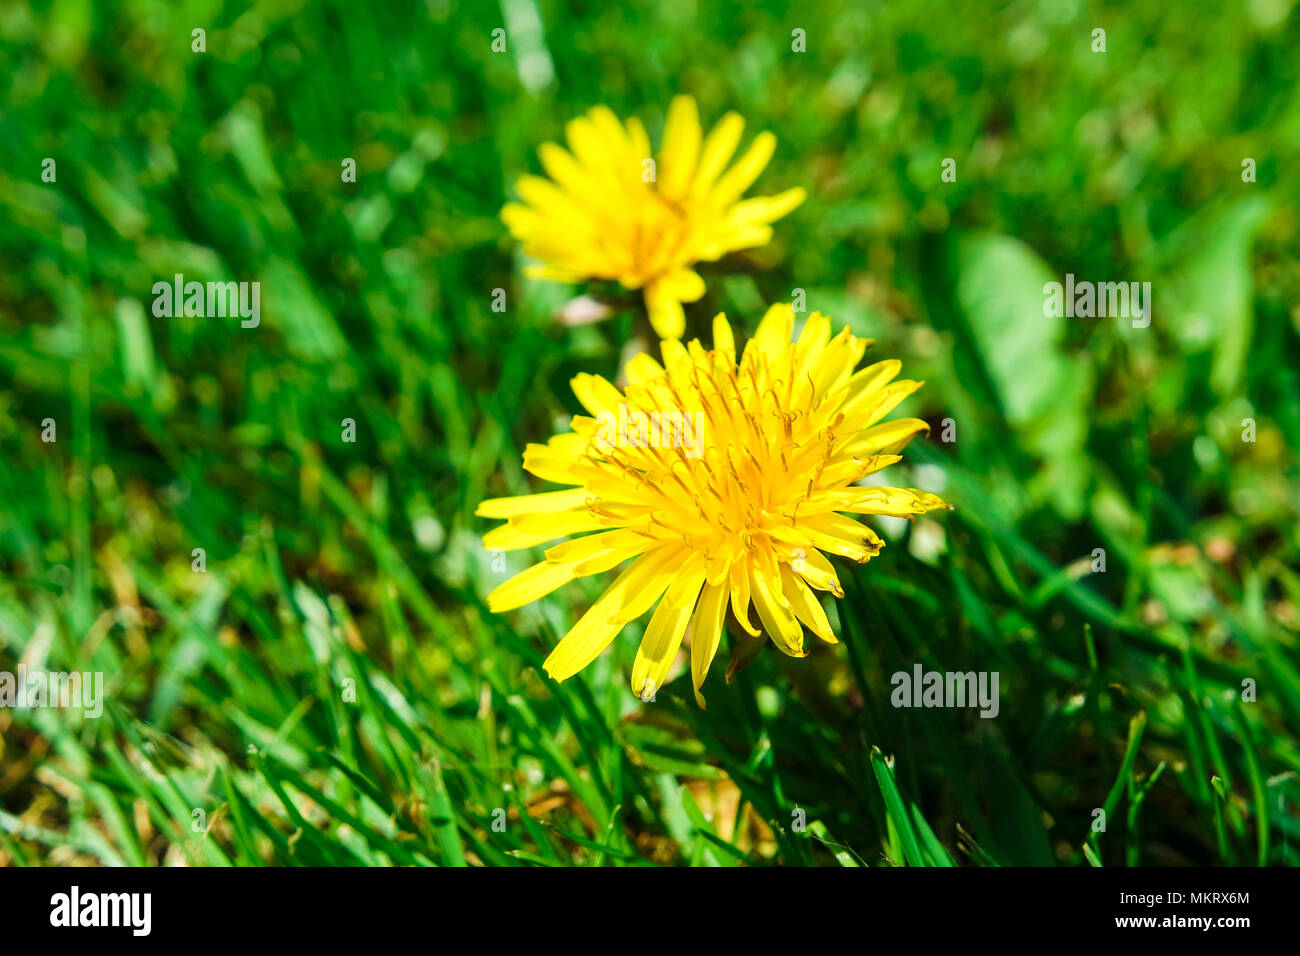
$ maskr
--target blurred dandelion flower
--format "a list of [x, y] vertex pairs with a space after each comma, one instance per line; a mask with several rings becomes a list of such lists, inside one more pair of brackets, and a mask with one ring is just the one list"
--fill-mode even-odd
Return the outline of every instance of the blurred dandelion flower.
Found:
[[607, 107], [597, 107], [566, 125], [568, 150], [548, 142], [538, 152], [548, 178], [526, 175], [515, 186], [522, 203], [507, 203], [500, 216], [526, 253], [541, 263], [525, 270], [532, 277], [571, 282], [593, 278], [617, 280], [628, 289], [642, 289], [652, 325], [661, 338], [680, 339], [686, 327], [682, 303], [697, 301], [705, 291], [704, 281], [692, 267], [697, 262], [717, 260], [728, 252], [765, 245], [773, 235], [770, 223], [789, 213], [804, 200], [804, 190], [796, 187], [772, 197], [740, 198], [768, 164], [777, 142], [770, 132], [761, 132], [738, 161], [727, 168], [743, 134], [744, 120], [730, 112], [704, 137], [694, 99], [679, 95], [670, 104], [661, 151], [653, 158], [645, 129], [635, 117], [622, 124]]
[[628, 362], [624, 392], [600, 376], [579, 373], [571, 385], [590, 416], [574, 416], [571, 431], [525, 448], [524, 468], [539, 478], [573, 488], [481, 502], [477, 515], [507, 521], [483, 536], [486, 549], [523, 549], [571, 535], [546, 551], [545, 558], [489, 593], [490, 610], [499, 613], [530, 603], [580, 576], [599, 574], [631, 561], [554, 649], [543, 665], [552, 678], [563, 681], [596, 659], [626, 624], [655, 607], [636, 657], [631, 680], [633, 691], [647, 699], [661, 686], [689, 629], [692, 678], [697, 698], [719, 643], [728, 604], [738, 625], [755, 640], [765, 634], [787, 655], [805, 657], [804, 628], [830, 644], [837, 642], [815, 590], [844, 595], [827, 553], [863, 563], [881, 551], [883, 540], [850, 515], [909, 516], [948, 506], [938, 497], [919, 490], [858, 485], [867, 476], [901, 459], [897, 453], [928, 425], [919, 419], [881, 420], [923, 383], [896, 378], [902, 363], [888, 359], [853, 372], [870, 342], [842, 331], [832, 339], [830, 319], [811, 313], [796, 343], [791, 341], [795, 315], [788, 304], [771, 307], [737, 363], [732, 331], [723, 314], [714, 319], [714, 349], [706, 352], [699, 342], [662, 341], [663, 366], [643, 352]]

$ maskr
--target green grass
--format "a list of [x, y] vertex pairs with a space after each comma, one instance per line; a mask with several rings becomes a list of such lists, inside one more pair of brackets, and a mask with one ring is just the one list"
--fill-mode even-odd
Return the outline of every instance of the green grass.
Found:
[[[1300, 167], [1300, 16], [1191, 3], [963, 5], [946, 18], [921, 1], [850, 5], [538, 5], [541, 33], [526, 30], [531, 2], [420, 5], [408, 18], [381, 4], [152, 5], [130, 1], [110, 7], [73, 2], [9, 4], [0, 16], [0, 665], [104, 671], [108, 701], [103, 718], [0, 708], [0, 863], [446, 865], [1290, 865], [1300, 862], [1300, 471], [1300, 279], [1294, 170]], [[838, 566], [847, 594], [831, 611], [843, 644], [793, 662], [767, 649], [727, 684], [721, 657], [698, 710], [682, 672], [645, 705], [626, 686], [640, 624], [577, 678], [555, 685], [539, 662], [600, 590], [590, 579], [504, 617], [487, 613], [483, 595], [531, 559], [482, 551], [481, 498], [544, 489], [519, 467], [524, 444], [545, 439], [578, 408], [566, 382], [579, 370], [614, 376], [628, 340], [647, 341], [639, 305], [623, 298], [610, 322], [568, 330], [552, 314], [576, 289], [528, 282], [496, 212], [567, 119], [602, 101], [658, 133], [669, 98], [694, 93], [707, 123], [731, 108], [781, 140], [756, 194], [802, 185], [810, 200], [777, 226], [774, 244], [707, 269], [708, 295], [687, 310], [693, 335], [720, 309], [751, 333], [766, 304], [795, 290], [929, 384], [900, 409], [934, 424], [887, 477], [939, 488], [957, 509], [885, 531], [889, 547], [866, 567]], [[1152, 281], [1153, 325], [1042, 317], [1042, 284], [1072, 272], [1082, 279]], [[151, 315], [151, 285], [179, 272], [197, 280], [261, 280], [263, 324]], [[891, 707], [891, 673], [925, 668], [1000, 672], [1000, 715]], [[544, 53], [556, 81], [538, 89], [521, 65]], [[512, 52], [492, 54], [490, 31], [508, 25]], [[1089, 50], [1093, 27], [1108, 29], [1107, 53]], [[357, 159], [357, 183], [339, 181], [343, 158]], [[791, 53], [791, 29], [806, 30], [808, 53]], [[1242, 157], [1257, 160], [1257, 183], [1241, 182]], [[957, 158], [957, 183], [939, 179], [946, 156]], [[189, 49], [197, 26], [208, 29], [206, 54]], [[40, 181], [45, 156], [57, 159], [57, 182]]]

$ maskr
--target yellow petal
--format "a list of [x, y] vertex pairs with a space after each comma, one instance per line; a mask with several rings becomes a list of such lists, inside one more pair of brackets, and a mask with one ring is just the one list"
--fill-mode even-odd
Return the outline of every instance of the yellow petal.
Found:
[[497, 587], [487, 597], [489, 608], [493, 613], [499, 613], [517, 608], [543, 596], [573, 580], [574, 574], [569, 566], [543, 561], [523, 571]]
[[590, 492], [583, 488], [574, 488], [560, 491], [491, 499], [486, 499], [480, 503], [475, 513], [478, 517], [505, 519], [521, 513], [555, 513], [584, 507]]
[[693, 302], [701, 298], [706, 290], [704, 281], [695, 270], [683, 268], [675, 271], [660, 281], [667, 284], [669, 290], [680, 302]]
[[874, 531], [859, 522], [840, 514], [826, 513], [799, 518], [796, 527], [788, 532], [784, 529], [773, 530], [774, 535], [790, 533], [801, 534], [816, 548], [864, 563], [879, 552], [885, 544]]
[[666, 122], [663, 144], [658, 165], [658, 184], [662, 193], [676, 199], [683, 197], [695, 172], [701, 136], [701, 129], [695, 102], [690, 96], [676, 96], [670, 105]]
[[883, 387], [895, 378], [901, 370], [903, 364], [899, 361], [890, 359], [875, 363], [855, 373], [850, 379], [845, 404], [850, 404], [861, 396], [865, 396]]
[[905, 399], [919, 389], [925, 383], [906, 379], [900, 379], [876, 391], [862, 394], [852, 402], [846, 403], [842, 410], [846, 416], [846, 424], [855, 430], [864, 429], [876, 424]]
[[754, 337], [746, 346], [745, 357], [749, 356], [752, 348], [768, 358], [768, 362], [776, 362], [785, 354], [790, 343], [793, 330], [794, 316], [793, 309], [789, 303], [778, 303], [770, 306], [759, 325]]
[[625, 397], [614, 385], [601, 376], [584, 373], [580, 373], [571, 380], [570, 385], [575, 396], [592, 415], [599, 416], [603, 413], [609, 413], [617, 417], [619, 406], [625, 402]]
[[601, 519], [584, 510], [580, 512], [564, 512], [553, 515], [529, 514], [512, 516], [506, 525], [500, 526], [483, 535], [483, 547], [488, 550], [512, 551], [536, 546], [563, 536], [601, 529], [605, 526]]
[[582, 577], [607, 571], [642, 553], [653, 545], [649, 538], [630, 530], [619, 529], [611, 531], [593, 534], [567, 541], [549, 548], [546, 553], [547, 560], [557, 563], [565, 563], [571, 566], [575, 577]]
[[698, 571], [681, 575], [670, 590], [679, 590], [684, 598], [676, 603], [665, 597], [660, 603], [649, 623], [637, 653], [632, 671], [631, 684], [633, 691], [644, 700], [651, 699], [663, 685], [680, 646], [687, 625], [692, 615], [704, 577], [702, 567]]
[[626, 623], [639, 617], [651, 608], [676, 578], [680, 569], [683, 553], [681, 546], [661, 546], [657, 554], [666, 555], [661, 564], [657, 566], [655, 576], [641, 588], [630, 588], [622, 605], [611, 615], [611, 623]]
[[663, 358], [665, 367], [671, 376], [675, 373], [679, 374], [691, 366], [690, 354], [680, 341], [675, 339], [668, 339], [661, 342], [661, 354]]
[[605, 649], [630, 618], [622, 618], [619, 612], [625, 610], [630, 600], [637, 599], [646, 603], [640, 614], [657, 600], [670, 581], [680, 556], [680, 549], [662, 548], [642, 556], [624, 570], [551, 652], [542, 665], [550, 677], [558, 681], [564, 680], [581, 670]]
[[790, 656], [798, 657], [807, 656], [803, 646], [802, 626], [779, 593], [780, 578], [772, 576], [755, 562], [750, 564], [750, 582], [753, 600], [765, 633], [781, 651]]
[[894, 454], [900, 451], [917, 435], [929, 432], [929, 426], [925, 421], [911, 418], [903, 418], [874, 426], [861, 432], [843, 446], [836, 457], [865, 457], [879, 453]]
[[554, 563], [579, 563], [612, 549], [620, 549], [638, 542], [649, 544], [647, 539], [633, 531], [622, 529], [615, 529], [573, 539], [553, 546], [546, 551], [546, 559]]
[[546, 445], [531, 443], [525, 447], [523, 466], [525, 470], [540, 478], [563, 484], [583, 484], [583, 478], [579, 472], [580, 464], [579, 459], [586, 449], [586, 439], [576, 434], [555, 435]]
[[799, 620], [821, 639], [828, 643], [839, 643], [831, 628], [825, 610], [807, 585], [792, 571], [788, 565], [782, 564], [780, 568], [782, 591], [791, 609]]
[[663, 367], [646, 352], [639, 352], [625, 365], [625, 372], [630, 385], [643, 386], [661, 377], [664, 373]]
[[539, 155], [543, 168], [550, 179], [576, 196], [581, 196], [588, 185], [585, 172], [570, 153], [562, 147], [553, 143], [546, 143], [539, 148]]
[[639, 168], [639, 160], [647, 157], [641, 156], [633, 156], [630, 143], [627, 137], [624, 126], [609, 108], [601, 104], [589, 110], [588, 115], [594, 125], [595, 129], [602, 139], [607, 152], [618, 166], [633, 169]]
[[752, 625], [749, 618], [750, 592], [750, 581], [746, 561], [742, 559], [732, 564], [730, 571], [731, 597], [731, 605], [734, 617], [743, 629], [753, 637], [761, 636], [761, 631]]
[[705, 576], [705, 560], [700, 553], [692, 553], [678, 571], [678, 576], [668, 588], [664, 597], [664, 602], [673, 607], [693, 606]]
[[734, 112], [729, 112], [718, 122], [705, 139], [701, 151], [701, 155], [692, 189], [693, 196], [700, 197], [707, 194], [732, 157], [738, 144], [744, 128], [744, 121], [740, 115]]
[[724, 313], [718, 313], [713, 319], [713, 336], [714, 350], [729, 355], [732, 362], [734, 362], [735, 354], [735, 343], [733, 333]]
[[796, 559], [792, 564], [792, 569], [797, 573], [812, 587], [818, 590], [828, 591], [839, 598], [844, 598], [844, 592], [832, 565], [821, 552], [810, 546], [797, 549]]
[[685, 314], [680, 301], [672, 293], [668, 283], [658, 282], [647, 286], [645, 293], [646, 304], [650, 320], [655, 333], [664, 339], [675, 340], [681, 338], [685, 330]]
[[796, 187], [774, 196], [752, 198], [738, 203], [732, 207], [727, 219], [729, 224], [735, 226], [769, 223], [783, 217], [801, 204], [807, 196], [802, 188]]
[[568, 218], [581, 210], [574, 201], [573, 197], [560, 189], [550, 180], [535, 176], [523, 176], [517, 181], [516, 190], [522, 200], [543, 216]]
[[879, 486], [858, 486], [822, 492], [809, 501], [810, 513], [821, 506], [827, 510], [863, 514], [887, 515], [903, 517], [948, 507], [947, 503], [935, 495], [912, 490]]
[[698, 601], [691, 624], [691, 667], [694, 692], [698, 705], [705, 706], [704, 698], [700, 691], [720, 642], [727, 604], [726, 599], [727, 592], [723, 584], [706, 584]]
[[[651, 154], [649, 140], [643, 125], [639, 119], [632, 117], [626, 123], [628, 138], [633, 155], [639, 159], [649, 158]], [[638, 162], [638, 170], [641, 168]]]
[[605, 143], [591, 118], [584, 116], [571, 120], [566, 126], [566, 136], [570, 149], [581, 164], [587, 167], [588, 189], [592, 184], [591, 179], [598, 178], [603, 184], [608, 182], [606, 175], [616, 161], [611, 159]]
[[775, 135], [765, 131], [758, 135], [744, 155], [722, 177], [712, 191], [711, 200], [721, 206], [729, 205], [739, 198], [759, 176], [770, 160], [776, 145]]

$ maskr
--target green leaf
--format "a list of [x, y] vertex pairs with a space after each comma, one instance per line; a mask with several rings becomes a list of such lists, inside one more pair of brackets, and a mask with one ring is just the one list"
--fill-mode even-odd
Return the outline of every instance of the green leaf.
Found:
[[870, 758], [873, 771], [885, 802], [888, 819], [893, 824], [903, 851], [903, 856], [908, 866], [925, 866], [926, 862], [922, 854], [918, 838], [895, 781], [892, 769], [879, 748], [873, 747]]
[[1220, 397], [1233, 394], [1241, 381], [1252, 339], [1254, 322], [1253, 286], [1250, 253], [1256, 233], [1271, 209], [1265, 197], [1251, 195], [1224, 209], [1192, 220], [1170, 243], [1174, 253], [1185, 256], [1170, 281], [1167, 309], [1160, 309], [1159, 318], [1188, 353], [1210, 349], [1213, 354], [1209, 384]]
[[1045, 284], [1057, 280], [1042, 259], [1024, 243], [1005, 235], [965, 235], [956, 242], [956, 302], [1006, 421], [1020, 434], [1025, 447], [1044, 463], [1030, 490], [1051, 501], [1066, 518], [1075, 519], [1082, 513], [1088, 478], [1087, 457], [1083, 454], [1088, 428], [1085, 412], [1091, 400], [1091, 368], [1081, 360], [1067, 360], [1062, 350], [1066, 319], [1045, 314]]

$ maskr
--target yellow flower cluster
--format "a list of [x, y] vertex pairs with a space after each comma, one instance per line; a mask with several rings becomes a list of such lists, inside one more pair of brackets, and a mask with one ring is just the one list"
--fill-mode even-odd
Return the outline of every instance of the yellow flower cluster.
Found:
[[506, 205], [501, 216], [536, 264], [532, 275], [564, 281], [606, 277], [643, 290], [650, 319], [661, 338], [661, 362], [642, 352], [627, 363], [623, 390], [598, 375], [578, 374], [571, 387], [588, 414], [574, 417], [569, 431], [525, 448], [524, 469], [564, 489], [481, 502], [478, 516], [505, 521], [482, 539], [488, 549], [528, 549], [557, 540], [540, 561], [490, 592], [490, 610], [501, 613], [538, 599], [577, 578], [624, 568], [561, 640], [544, 663], [549, 676], [564, 681], [595, 659], [627, 624], [652, 611], [631, 672], [632, 690], [647, 700], [663, 685], [684, 641], [689, 641], [691, 674], [697, 702], [729, 611], [739, 632], [769, 639], [788, 656], [805, 657], [805, 630], [831, 644], [837, 640], [817, 592], [844, 595], [830, 556], [866, 563], [884, 542], [854, 515], [910, 516], [949, 506], [926, 491], [858, 484], [899, 459], [899, 451], [929, 426], [919, 419], [884, 418], [922, 383], [898, 377], [902, 363], [888, 359], [857, 369], [870, 341], [833, 329], [829, 317], [813, 312], [796, 335], [792, 306], [774, 304], [740, 354], [725, 316], [714, 318], [712, 349], [695, 340], [683, 345], [684, 303], [698, 300], [706, 289], [693, 264], [770, 241], [772, 223], [805, 198], [798, 187], [772, 197], [740, 199], [772, 156], [775, 140], [763, 132], [733, 165], [744, 122], [731, 113], [703, 137], [694, 101], [680, 96], [671, 104], [661, 153], [651, 161], [646, 133], [636, 119], [623, 123], [602, 106], [568, 124], [569, 151], [549, 143], [540, 152], [549, 179], [527, 176], [517, 184], [521, 203]]

